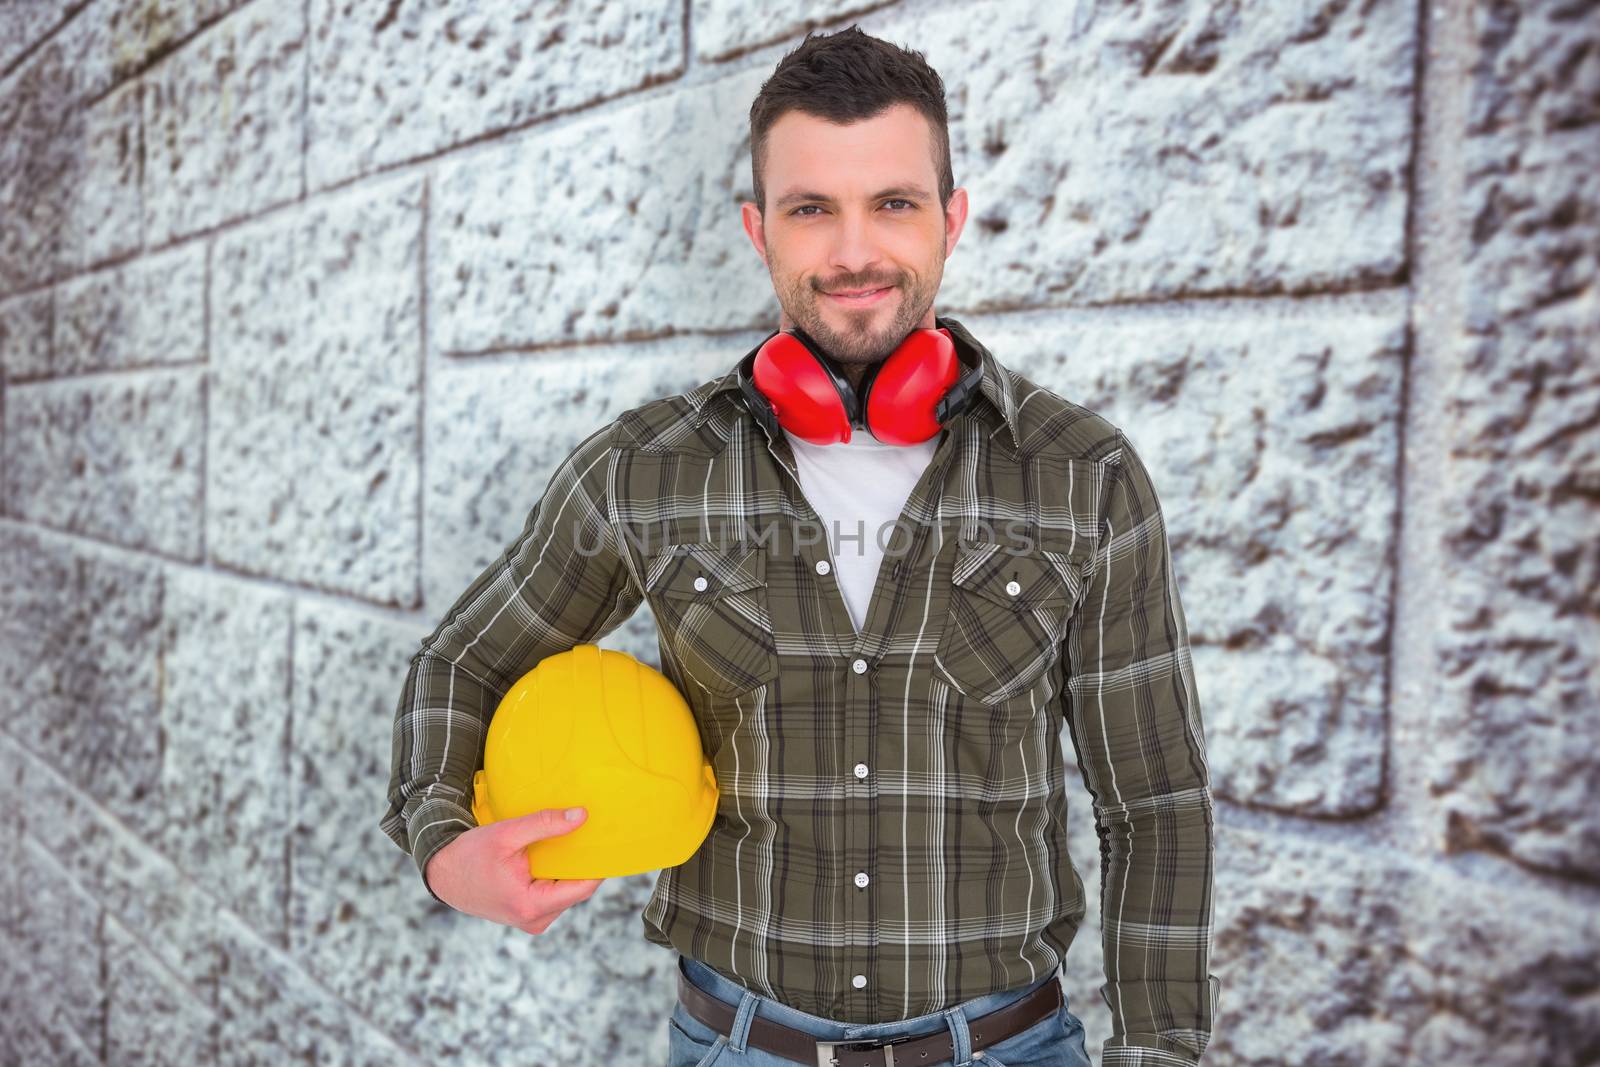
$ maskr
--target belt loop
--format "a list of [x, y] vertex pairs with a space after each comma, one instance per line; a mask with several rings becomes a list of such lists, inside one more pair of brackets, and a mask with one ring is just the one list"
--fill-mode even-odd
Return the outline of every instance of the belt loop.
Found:
[[728, 1047], [736, 1053], [742, 1054], [745, 1050], [749, 1031], [759, 997], [753, 990], [744, 989], [728, 1039]]
[[943, 1011], [952, 1035], [952, 1067], [970, 1067], [972, 1052], [967, 1019], [959, 1006]]

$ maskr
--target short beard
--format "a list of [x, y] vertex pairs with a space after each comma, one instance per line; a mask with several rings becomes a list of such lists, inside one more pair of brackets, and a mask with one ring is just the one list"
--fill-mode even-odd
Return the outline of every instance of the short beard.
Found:
[[869, 365], [886, 359], [916, 327], [926, 314], [929, 305], [918, 301], [913, 304], [911, 290], [898, 286], [895, 311], [885, 333], [838, 333], [823, 316], [820, 304], [828, 296], [814, 289], [815, 300], [800, 309], [806, 314], [789, 316], [796, 326], [803, 331], [828, 355], [844, 365]]

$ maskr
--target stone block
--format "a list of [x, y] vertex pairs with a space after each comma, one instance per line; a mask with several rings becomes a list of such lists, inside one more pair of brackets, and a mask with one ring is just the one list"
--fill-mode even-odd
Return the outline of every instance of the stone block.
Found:
[[406, 946], [423, 912], [438, 907], [428, 895], [410, 858], [378, 829], [389, 777], [395, 710], [416, 640], [414, 628], [334, 607], [304, 614], [295, 627], [292, 752], [292, 841], [291, 950], [331, 990], [368, 1013], [386, 1014], [390, 989], [374, 979], [410, 955]]
[[5, 225], [0, 226], [0, 294], [47, 282], [55, 275], [61, 232], [65, 224], [65, 192], [74, 163], [75, 138], [66, 134], [74, 120], [75, 68], [59, 34], [0, 79], [0, 204], [5, 204]]
[[1398, 493], [1397, 478], [1405, 327], [1403, 308], [1340, 308], [1261, 317], [1215, 313], [1098, 323], [1047, 314], [1026, 325], [967, 323], [997, 357], [1035, 383], [1112, 420], [1145, 459], [1160, 498], [1186, 618], [1216, 793], [1238, 803], [1337, 818], [1371, 810], [1382, 800], [1387, 727], [1385, 683]]
[[546, 353], [509, 363], [478, 364], [471, 360], [452, 360], [430, 379], [427, 429], [428, 474], [425, 543], [431, 547], [427, 564], [427, 602], [439, 614], [449, 607], [474, 578], [515, 540], [558, 465], [584, 437], [626, 410], [668, 394], [682, 392], [729, 369], [764, 333], [740, 347], [742, 339], [680, 338], [654, 346], [587, 347]]
[[[416, 1059], [307, 975], [296, 960], [266, 942], [230, 911], [219, 916], [219, 948], [228, 965], [218, 991], [218, 1031], [216, 1065], [223, 1067], [272, 1063], [337, 1063], [351, 1067], [420, 1067]], [[443, 1057], [469, 1066], [482, 1062], [472, 1048], [484, 1044], [486, 1033], [494, 1044], [502, 1046], [506, 1038], [502, 1028], [485, 1029], [472, 1038], [462, 1035], [462, 1044]], [[419, 1012], [410, 1019], [412, 1027], [432, 1029], [439, 1024], [435, 1007], [411, 1003]], [[392, 976], [383, 975], [387, 990], [399, 989]]]
[[51, 360], [51, 336], [53, 292], [46, 289], [25, 294], [0, 302], [0, 372], [8, 379], [41, 376], [49, 373]]
[[0, 732], [0, 748], [20, 771], [18, 778], [23, 822], [47, 832], [56, 860], [82, 888], [124, 928], [137, 934], [146, 948], [166, 971], [181, 977], [204, 1005], [215, 1004], [217, 976], [221, 968], [215, 929], [218, 900], [199, 891], [194, 884], [152, 845], [151, 838], [120, 810], [114, 814], [74, 788], [59, 772]]
[[19, 848], [21, 882], [30, 889], [22, 899], [22, 917], [19, 940], [26, 969], [24, 982], [26, 1010], [51, 1054], [40, 1061], [55, 1064], [100, 1063], [104, 1017], [101, 928], [103, 908], [84, 887], [73, 880], [58, 860], [59, 841], [24, 836]]
[[440, 350], [457, 352], [593, 339], [637, 339], [676, 330], [738, 329], [777, 319], [777, 304], [766, 269], [740, 226], [738, 204], [749, 197], [748, 111], [762, 72], [751, 71], [681, 92], [660, 96], [441, 162], [430, 205], [430, 319]]
[[[82, 796], [131, 817], [153, 804], [160, 761], [159, 712], [161, 573], [148, 560], [11, 523], [0, 543], [0, 638], [0, 686], [7, 695], [0, 705], [6, 731], [23, 740], [28, 750], [60, 772]], [[40, 825], [54, 825], [54, 815]]]
[[8, 68], [53, 31], [82, 4], [84, 0], [29, 0], [31, 2], [8, 4], [3, 15], [6, 31], [0, 38], [0, 71]]
[[303, 192], [303, 132], [305, 69], [304, 0], [258, 0], [216, 23], [151, 68], [144, 76], [143, 115], [145, 133], [144, 230], [147, 243], [156, 245], [297, 199]]
[[106, 979], [106, 1062], [149, 1065], [153, 1067], [177, 1067], [216, 1062], [215, 1017], [208, 996], [168, 968], [150, 952], [138, 935], [112, 916], [106, 916], [104, 944]]
[[443, 2], [395, 4], [385, 0], [311, 3], [311, 41], [306, 162], [310, 188], [319, 189], [412, 157], [424, 156], [559, 112], [570, 111], [676, 77], [683, 72], [683, 5], [677, 0], [619, 3], [614, 0], [584, 0], [571, 4], [546, 4], [531, 0], [511, 0], [479, 6]]
[[163, 739], [160, 814], [146, 830], [153, 843], [201, 887], [249, 923], [265, 939], [286, 945], [290, 784], [288, 772], [292, 603], [288, 596], [215, 574], [175, 568], [167, 576], [162, 619], [163, 664], [160, 719]]
[[1467, 316], [1456, 344], [1457, 360], [1443, 397], [1448, 458], [1442, 477], [1441, 568], [1450, 574], [1436, 641], [1441, 694], [1433, 716], [1426, 772], [1437, 803], [1440, 837], [1447, 851], [1482, 850], [1549, 873], [1600, 882], [1600, 681], [1600, 541], [1600, 367], [1594, 355], [1600, 320], [1594, 289], [1600, 273], [1600, 22], [1583, 5], [1475, 7], [1472, 24], [1477, 40], [1468, 111], [1463, 216], [1472, 220], [1460, 292]]
[[138, 258], [118, 267], [75, 277], [59, 287], [55, 301], [53, 373], [60, 374], [163, 364], [181, 364], [206, 359], [206, 248], [202, 242], [191, 242], [172, 250]]
[[724, 61], [764, 45], [771, 45], [791, 37], [802, 38], [807, 30], [817, 26], [838, 22], [848, 16], [886, 7], [884, 0], [816, 0], [803, 5], [756, 4], [735, 0], [692, 0], [689, 11], [696, 61], [701, 62]]
[[199, 370], [174, 370], [145, 375], [72, 378], [14, 385], [7, 389], [5, 427], [5, 493], [7, 514], [122, 545], [193, 561], [201, 557], [204, 408], [203, 379]]
[[1222, 1063], [1494, 1063], [1584, 1067], [1600, 1039], [1600, 1011], [1584, 993], [1600, 983], [1593, 946], [1600, 936], [1595, 910], [1427, 865], [1389, 851], [1224, 826], [1217, 852], [1230, 858], [1218, 868], [1214, 970], [1223, 980], [1215, 1054]]
[[141, 82], [134, 80], [121, 83], [104, 96], [71, 113], [67, 134], [78, 145], [64, 190], [63, 227], [57, 269], [61, 272], [80, 270], [103, 261], [137, 251], [142, 245], [141, 185], [145, 152], [141, 111]]
[[422, 343], [420, 279], [421, 183], [409, 178], [323, 198], [222, 236], [213, 253], [206, 541], [212, 559], [240, 570], [392, 605], [415, 605], [418, 587], [418, 478]]
[[969, 189], [970, 211], [965, 232], [947, 265], [940, 299], [949, 306], [978, 309], [1146, 301], [1211, 293], [1292, 293], [1369, 288], [1401, 282], [1406, 262], [1407, 177], [1413, 150], [1417, 10], [1401, 0], [1331, 7], [1273, 3], [1130, 5], [1030, 0], [987, 7], [981, 19], [961, 4], [930, 11], [902, 4], [874, 13], [863, 29], [920, 50], [945, 79], [955, 183]]

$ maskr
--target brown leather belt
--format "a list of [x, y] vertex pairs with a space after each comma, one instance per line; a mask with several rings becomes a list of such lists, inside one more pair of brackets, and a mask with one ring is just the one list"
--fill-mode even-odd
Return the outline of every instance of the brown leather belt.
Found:
[[[954, 1047], [948, 1026], [930, 1034], [893, 1040], [822, 1041], [809, 1034], [765, 1018], [751, 1017], [747, 1045], [810, 1067], [893, 1067], [913, 1064], [929, 1066], [953, 1062]], [[1064, 999], [1059, 981], [1055, 976], [1019, 1001], [968, 1021], [972, 1050], [981, 1050], [998, 1043], [1036, 1024], [1059, 1008]], [[691, 1016], [725, 1036], [730, 1035], [737, 1009], [696, 987], [679, 968], [679, 998]]]

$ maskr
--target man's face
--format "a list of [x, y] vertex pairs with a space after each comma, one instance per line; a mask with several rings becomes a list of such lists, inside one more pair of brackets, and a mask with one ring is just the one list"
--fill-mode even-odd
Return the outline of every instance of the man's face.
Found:
[[[958, 240], [968, 210], [965, 189], [955, 189], [946, 212], [939, 209], [932, 133], [926, 120], [910, 105], [896, 105], [875, 118], [842, 127], [794, 110], [783, 115], [770, 129], [764, 179], [768, 202], [765, 216], [749, 201], [742, 208], [744, 227], [768, 268], [781, 309], [780, 330], [797, 325], [858, 377], [859, 369], [885, 358], [915, 328], [934, 328], [933, 300], [942, 280], [943, 263]], [[829, 294], [883, 288], [868, 300], [843, 299]]]

